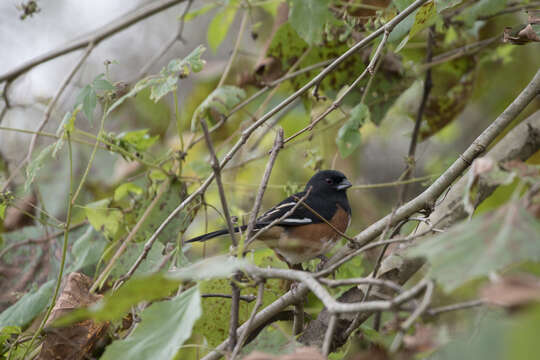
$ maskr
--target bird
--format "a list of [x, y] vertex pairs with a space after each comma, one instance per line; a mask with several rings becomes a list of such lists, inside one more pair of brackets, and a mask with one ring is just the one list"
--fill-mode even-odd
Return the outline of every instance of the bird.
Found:
[[[303, 190], [288, 197], [261, 215], [254, 224], [254, 231], [259, 230], [279, 220], [259, 237], [269, 248], [273, 249], [279, 259], [285, 262], [291, 269], [302, 269], [302, 263], [318, 257], [322, 259], [325, 253], [332, 249], [351, 223], [351, 208], [345, 191], [353, 185], [342, 172], [335, 170], [320, 170], [312, 176]], [[204, 241], [229, 233], [228, 229], [221, 229], [189, 239], [185, 243]], [[248, 227], [244, 225], [233, 228], [236, 233], [244, 232]], [[283, 217], [296, 206], [298, 201], [302, 201], [288, 216]], [[332, 224], [334, 228], [327, 224]]]

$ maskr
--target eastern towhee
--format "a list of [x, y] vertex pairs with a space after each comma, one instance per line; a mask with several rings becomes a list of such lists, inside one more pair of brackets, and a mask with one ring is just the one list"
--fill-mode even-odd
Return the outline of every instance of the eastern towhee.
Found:
[[[263, 241], [276, 252], [277, 256], [291, 267], [298, 268], [298, 264], [322, 255], [331, 249], [339, 239], [340, 235], [335, 229], [344, 234], [351, 220], [351, 209], [347, 198], [346, 191], [352, 185], [342, 172], [331, 170], [324, 170], [316, 173], [309, 181], [303, 191], [290, 196], [266, 212], [256, 220], [254, 230], [259, 230], [280, 218], [293, 208], [300, 199], [309, 191], [308, 196], [303, 201], [290, 215], [278, 222], [262, 234], [258, 239]], [[205, 234], [186, 241], [186, 243], [201, 241], [205, 241], [218, 236], [227, 234], [228, 230], [224, 229]], [[235, 232], [241, 232], [246, 230], [247, 226], [234, 227]], [[321, 217], [333, 225], [334, 229], [321, 219]]]

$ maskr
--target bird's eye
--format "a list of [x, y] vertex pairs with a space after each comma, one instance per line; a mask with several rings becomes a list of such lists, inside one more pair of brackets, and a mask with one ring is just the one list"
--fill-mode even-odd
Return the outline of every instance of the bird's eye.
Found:
[[333, 183], [332, 179], [328, 178], [325, 179], [325, 180], [328, 184], [332, 184]]

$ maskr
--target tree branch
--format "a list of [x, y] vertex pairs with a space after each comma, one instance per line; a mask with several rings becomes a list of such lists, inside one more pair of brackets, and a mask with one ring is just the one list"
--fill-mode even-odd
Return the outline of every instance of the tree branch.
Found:
[[90, 44], [98, 45], [103, 40], [146, 18], [165, 10], [186, 0], [161, 0], [163, 1], [152, 2], [127, 14], [125, 14], [80, 39], [59, 47], [44, 54], [36, 57], [28, 61], [1, 75], [0, 76], [0, 82], [12, 80], [35, 66], [71, 52], [88, 46]]

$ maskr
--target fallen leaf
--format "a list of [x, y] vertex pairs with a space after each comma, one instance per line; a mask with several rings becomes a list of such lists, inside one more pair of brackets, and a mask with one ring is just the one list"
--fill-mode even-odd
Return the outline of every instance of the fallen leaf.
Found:
[[532, 302], [540, 302], [540, 278], [527, 274], [518, 275], [506, 277], [481, 289], [481, 297], [487, 302], [494, 305], [506, 307], [517, 307], [529, 304]]

